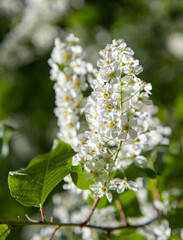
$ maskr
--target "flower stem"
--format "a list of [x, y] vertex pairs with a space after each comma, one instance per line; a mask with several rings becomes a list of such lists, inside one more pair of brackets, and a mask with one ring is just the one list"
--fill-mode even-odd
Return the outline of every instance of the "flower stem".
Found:
[[46, 222], [43, 209], [43, 205], [41, 203], [40, 205], [40, 210], [41, 214], [42, 222]]
[[128, 224], [127, 219], [124, 212], [122, 208], [122, 206], [119, 200], [120, 199], [116, 199], [115, 201], [120, 214], [122, 220], [125, 226], [129, 225]]
[[49, 239], [50, 240], [52, 240], [54, 236], [57, 231], [61, 226], [57, 226], [54, 230], [52, 234]]
[[89, 214], [85, 221], [80, 225], [85, 226], [88, 222], [92, 216], [97, 205], [100, 199], [101, 198], [97, 197], [94, 202]]
[[109, 231], [107, 232], [107, 236], [106, 240], [110, 240], [111, 238], [111, 231]]

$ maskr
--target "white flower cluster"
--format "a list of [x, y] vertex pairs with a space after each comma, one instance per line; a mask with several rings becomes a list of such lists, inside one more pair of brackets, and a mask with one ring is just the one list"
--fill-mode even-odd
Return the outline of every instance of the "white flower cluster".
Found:
[[55, 113], [58, 118], [58, 125], [60, 130], [57, 137], [68, 143], [76, 150], [78, 145], [82, 143], [83, 134], [81, 133], [79, 134], [81, 124], [80, 123], [80, 117], [83, 112], [84, 108], [83, 109], [85, 100], [83, 96], [83, 92], [87, 89], [88, 85], [86, 80], [91, 76], [93, 69], [92, 65], [83, 61], [83, 50], [79, 43], [79, 39], [72, 34], [70, 34], [66, 39], [66, 43], [62, 42], [58, 37], [55, 41], [55, 46], [53, 50], [51, 55], [51, 59], [49, 59], [49, 63], [51, 67], [51, 79], [56, 81], [54, 87], [56, 94], [56, 106]]
[[[137, 199], [139, 203], [139, 207], [142, 214], [142, 216], [137, 218], [135, 217], [128, 218], [128, 223], [133, 225], [134, 224], [142, 224], [156, 218], [158, 219], [158, 214], [163, 213], [163, 214], [167, 214], [171, 210], [173, 206], [168, 200], [169, 194], [164, 192], [162, 193], [161, 198], [162, 201], [155, 199], [153, 205], [150, 201], [149, 203], [148, 195], [148, 191], [146, 187], [145, 189], [144, 183], [142, 178], [138, 178], [137, 181], [138, 184]], [[165, 220], [158, 220], [154, 221], [150, 224], [138, 229], [139, 233], [149, 240], [166, 240], [170, 238], [171, 232], [168, 221], [164, 219]], [[158, 194], [157, 196], [153, 196], [155, 197], [158, 198]]]
[[[137, 183], [129, 181], [125, 177], [124, 169], [133, 162], [143, 167], [146, 163], [146, 159], [141, 153], [153, 149], [156, 145], [165, 143], [169, 140], [163, 137], [163, 133], [170, 134], [170, 129], [162, 127], [158, 119], [152, 116], [156, 110], [149, 98], [149, 94], [151, 94], [151, 84], [147, 84], [136, 76], [142, 71], [142, 67], [139, 65], [139, 61], [133, 58], [134, 51], [127, 47], [126, 43], [122, 40], [113, 40], [112, 44], [108, 44], [104, 50], [100, 51], [101, 58], [97, 63], [99, 69], [95, 74], [96, 78], [90, 82], [93, 91], [86, 104], [86, 118], [89, 124], [90, 131], [85, 132], [86, 142], [80, 146], [79, 152], [74, 158], [74, 164], [83, 163], [88, 173], [86, 179], [94, 178], [95, 183], [89, 187], [93, 192], [94, 197], [103, 197], [105, 194], [110, 202], [112, 199], [112, 195], [109, 190], [115, 190], [120, 194], [127, 188], [137, 191]], [[111, 179], [111, 175], [118, 170], [125, 179], [115, 178]]]
[[7, 16], [11, 18], [18, 15], [21, 13], [23, 6], [24, 8], [23, 4], [24, 5], [22, 0], [1, 0], [0, 3], [0, 15], [9, 15]]
[[[69, 0], [26, 0], [24, 4], [22, 4], [22, 1], [14, 0], [6, 0], [2, 2], [8, 2], [9, 4], [6, 3], [6, 7], [2, 3], [0, 6], [10, 8], [14, 8], [14, 11], [18, 7], [17, 11], [21, 9], [21, 13], [16, 24], [6, 36], [0, 46], [1, 55], [0, 64], [10, 67], [16, 67], [29, 62], [33, 60], [37, 56], [43, 53], [48, 50], [51, 46], [56, 36], [59, 36], [60, 30], [56, 24], [61, 20], [69, 6]], [[16, 8], [13, 6], [16, 5]]]
[[[93, 198], [106, 196], [111, 203], [112, 197], [111, 190], [116, 190], [119, 194], [123, 193], [126, 189], [137, 190], [137, 183], [133, 181], [128, 181], [125, 175], [125, 168], [134, 163], [141, 167], [145, 166], [147, 160], [143, 153], [151, 150], [159, 144], [167, 144], [168, 140], [165, 136], [170, 134], [171, 130], [161, 126], [159, 119], [153, 117], [157, 110], [149, 98], [152, 89], [151, 84], [147, 84], [136, 76], [142, 71], [139, 61], [133, 58], [134, 51], [129, 48], [123, 40], [113, 40], [112, 44], [108, 44], [104, 50], [100, 51], [101, 58], [97, 63], [99, 70], [94, 70], [95, 74], [95, 78], [91, 77], [93, 70], [92, 65], [83, 61], [83, 51], [80, 45], [78, 45], [79, 39], [72, 34], [67, 37], [66, 44], [57, 39], [52, 53], [52, 57], [49, 61], [51, 68], [51, 79], [56, 81], [55, 85], [56, 97], [56, 106], [55, 113], [58, 118], [58, 123], [60, 130], [58, 137], [71, 145], [78, 154], [73, 157], [73, 165], [77, 165], [81, 163], [87, 172], [86, 180], [93, 179], [95, 183], [90, 185], [90, 189], [93, 193]], [[80, 117], [83, 112], [84, 101], [82, 92], [87, 88], [86, 77], [88, 79], [93, 91], [86, 101], [85, 110], [85, 115], [89, 129], [81, 133]], [[114, 177], [117, 171], [120, 178]]]

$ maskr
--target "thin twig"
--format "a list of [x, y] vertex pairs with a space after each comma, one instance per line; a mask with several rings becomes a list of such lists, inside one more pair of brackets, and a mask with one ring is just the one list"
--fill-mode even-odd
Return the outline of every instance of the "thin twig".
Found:
[[106, 240], [110, 240], [111, 238], [111, 231], [109, 231], [107, 232], [107, 236]]
[[42, 222], [46, 222], [43, 209], [43, 205], [41, 203], [40, 205], [40, 210], [41, 214]]
[[97, 197], [94, 202], [89, 214], [85, 221], [81, 224], [81, 226], [85, 226], [88, 222], [93, 214], [96, 207], [98, 203], [100, 198], [98, 197]]
[[57, 226], [54, 230], [52, 234], [49, 239], [50, 240], [52, 240], [55, 234], [60, 227], [61, 226]]
[[40, 221], [32, 219], [26, 214], [25, 217], [31, 222], [35, 223], [39, 223]]
[[125, 226], [129, 225], [128, 224], [127, 219], [124, 212], [122, 208], [122, 206], [119, 200], [117, 198], [115, 201], [120, 214], [122, 220]]

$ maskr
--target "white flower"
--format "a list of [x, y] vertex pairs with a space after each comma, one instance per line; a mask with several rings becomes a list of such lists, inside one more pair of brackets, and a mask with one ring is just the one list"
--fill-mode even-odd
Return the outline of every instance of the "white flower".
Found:
[[85, 62], [78, 58], [79, 59], [74, 60], [76, 61], [71, 62], [71, 66], [74, 72], [79, 75], [85, 75], [87, 72], [86, 65], [85, 67]]
[[133, 139], [135, 139], [137, 137], [137, 133], [132, 127], [136, 126], [137, 124], [137, 120], [133, 118], [129, 118], [129, 120], [126, 116], [122, 116], [121, 119], [122, 132], [118, 135], [118, 139], [126, 140], [126, 139], [129, 133], [129, 136]]
[[99, 183], [90, 185], [90, 189], [94, 192], [93, 195], [95, 198], [98, 197], [100, 198], [104, 196], [105, 194], [108, 199], [110, 203], [112, 200], [112, 195], [109, 191], [108, 187], [103, 184], [100, 182]]
[[124, 180], [117, 178], [115, 178], [111, 180], [109, 186], [110, 189], [114, 190], [116, 189], [119, 194], [123, 193], [126, 189], [130, 189], [134, 191], [137, 191], [138, 185], [137, 186], [136, 182], [130, 181], [125, 180], [127, 179], [122, 179]]
[[79, 43], [80, 42], [79, 37], [78, 39], [75, 35], [74, 37], [74, 34], [70, 33], [72, 34], [70, 34], [66, 37], [66, 41], [73, 43]]
[[164, 220], [155, 227], [154, 228], [154, 233], [157, 237], [157, 240], [165, 240], [169, 239], [169, 238], [171, 234], [171, 227], [170, 229], [168, 221]]

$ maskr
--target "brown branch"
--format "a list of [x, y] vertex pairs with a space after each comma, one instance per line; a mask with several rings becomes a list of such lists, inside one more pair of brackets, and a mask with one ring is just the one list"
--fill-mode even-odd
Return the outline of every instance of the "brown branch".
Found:
[[100, 199], [101, 198], [97, 197], [94, 202], [89, 214], [86, 219], [81, 225], [81, 227], [85, 226], [88, 222], [92, 216], [97, 205]]
[[49, 239], [50, 240], [52, 240], [54, 236], [57, 231], [61, 226], [57, 226], [54, 230], [52, 234]]
[[97, 229], [102, 231], [109, 232], [111, 233], [112, 231], [129, 228], [135, 229], [133, 228], [140, 228], [146, 226], [163, 217], [163, 216], [160, 217], [158, 216], [146, 222], [141, 224], [131, 225], [129, 224], [126, 226], [123, 225], [115, 227], [110, 227], [91, 225], [83, 225], [83, 223], [69, 223], [51, 222], [32, 222], [16, 221], [0, 220], [0, 224], [5, 224], [10, 225], [14, 227], [15, 226], [25, 226], [29, 225], [40, 226], [47, 226], [72, 227], [84, 227], [92, 229]]
[[120, 214], [122, 220], [125, 226], [129, 225], [128, 224], [127, 219], [124, 212], [122, 208], [122, 206], [119, 200], [117, 198], [115, 201]]
[[[0, 224], [5, 224], [9, 225], [9, 229], [13, 228], [11, 227], [32, 225], [37, 226], [37, 225], [44, 226], [56, 226], [56, 227], [51, 236], [49, 240], [52, 240], [57, 230], [61, 227], [80, 227], [80, 228], [84, 227], [86, 228], [99, 230], [103, 231], [107, 233], [107, 237], [106, 240], [110, 240], [111, 238], [111, 233], [116, 230], [124, 229], [129, 228], [135, 229], [136, 228], [143, 228], [146, 226], [163, 217], [163, 215], [159, 216], [158, 216], [146, 222], [141, 224], [131, 225], [129, 224], [125, 226], [125, 225], [114, 227], [108, 227], [92, 225], [86, 225], [88, 224], [83, 225], [83, 223], [69, 223], [51, 222], [41, 222], [43, 221], [37, 222], [25, 222], [21, 220], [7, 221], [9, 220], [0, 220]], [[88, 217], [87, 216], [87, 220], [90, 219], [98, 201], [95, 201]]]
[[111, 238], [111, 231], [109, 231], [107, 232], [107, 236], [106, 240], [110, 240]]

